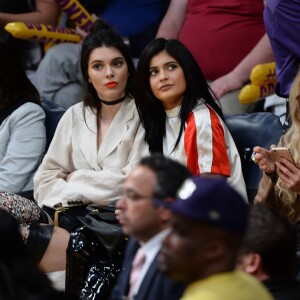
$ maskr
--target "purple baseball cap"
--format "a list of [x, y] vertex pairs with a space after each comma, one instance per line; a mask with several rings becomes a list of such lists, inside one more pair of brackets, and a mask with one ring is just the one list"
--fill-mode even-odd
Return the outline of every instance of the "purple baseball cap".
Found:
[[172, 210], [171, 211], [178, 215], [189, 218], [196, 221], [203, 222], [238, 235], [242, 235], [246, 228], [248, 220], [249, 206], [238, 192], [228, 184], [226, 178], [218, 178], [196, 176], [186, 180], [178, 192], [177, 201], [168, 207]]

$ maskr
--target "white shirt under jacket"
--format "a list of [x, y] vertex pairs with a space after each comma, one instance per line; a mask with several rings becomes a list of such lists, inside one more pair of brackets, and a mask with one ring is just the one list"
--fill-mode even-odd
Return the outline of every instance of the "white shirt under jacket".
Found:
[[[144, 141], [144, 129], [140, 123], [138, 114], [133, 100], [126, 99], [110, 125], [98, 150], [97, 149], [97, 119], [95, 113], [90, 108], [84, 107], [82, 102], [69, 108], [63, 116], [59, 123], [48, 151], [34, 178], [34, 196], [40, 206], [52, 207], [60, 203], [64, 206], [71, 206], [83, 203], [108, 204], [118, 200], [122, 193], [122, 182], [142, 157], [149, 154], [148, 148]], [[73, 173], [68, 183], [66, 179], [69, 173]], [[85, 115], [84, 121], [83, 111]]]

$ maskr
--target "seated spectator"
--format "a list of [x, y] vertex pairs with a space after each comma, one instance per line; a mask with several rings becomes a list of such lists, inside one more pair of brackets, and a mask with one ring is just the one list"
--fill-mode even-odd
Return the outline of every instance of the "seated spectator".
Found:
[[294, 162], [292, 162], [282, 157], [279, 161], [274, 161], [271, 149], [266, 149], [259, 146], [254, 147], [253, 151], [255, 152], [254, 157], [260, 168], [264, 171], [263, 176], [260, 182], [258, 192], [254, 200], [257, 203], [261, 203], [269, 206], [280, 212], [284, 213], [292, 223], [296, 224], [300, 222], [300, 169], [299, 165], [300, 159], [300, 150], [299, 145], [300, 141], [298, 132], [300, 131], [300, 101], [300, 73], [299, 71], [292, 84], [289, 99], [290, 113], [292, 125], [281, 138], [277, 146], [286, 146], [291, 152]]
[[173, 214], [171, 221], [171, 231], [163, 241], [162, 248], [158, 259], [161, 270], [174, 279], [184, 282], [188, 285], [181, 299], [183, 300], [202, 299], [220, 300], [227, 299], [234, 300], [273, 299], [265, 287], [258, 281], [250, 275], [234, 270], [238, 252], [247, 223], [249, 208], [240, 195], [222, 178], [209, 178], [202, 176], [187, 180], [178, 192], [179, 197], [176, 202], [168, 206]]
[[57, 300], [70, 299], [63, 293], [55, 291], [46, 275], [40, 271], [31, 259], [27, 249], [24, 244], [21, 237], [16, 219], [13, 216], [1, 209], [0, 210], [0, 238], [2, 242], [0, 249], [0, 299], [6, 300], [11, 299], [17, 299], [28, 300], [32, 299], [41, 300], [46, 300], [55, 299]]
[[[72, 224], [66, 229], [71, 230], [76, 223], [76, 216], [81, 213], [86, 214], [85, 205], [90, 204], [103, 205], [112, 204], [119, 199], [122, 193], [122, 182], [141, 157], [149, 152], [144, 141], [144, 134], [133, 99], [134, 92], [133, 85], [133, 78], [135, 74], [135, 69], [128, 50], [121, 37], [117, 34], [103, 22], [99, 20], [95, 24], [90, 35], [86, 37], [82, 45], [81, 64], [86, 87], [86, 95], [84, 101], [72, 107], [63, 115], [47, 153], [35, 176], [35, 198], [42, 207], [54, 218], [55, 209], [59, 210], [68, 208], [66, 213], [74, 212], [72, 217], [68, 218]], [[36, 260], [42, 265], [45, 272], [65, 270], [66, 262], [66, 250], [70, 236], [68, 232], [62, 228], [56, 226], [51, 229], [51, 225], [45, 226], [40, 223], [46, 223], [42, 218], [45, 212], [37, 210], [34, 216], [35, 222], [25, 220], [30, 225], [29, 232], [34, 238], [30, 244], [32, 251], [37, 250]], [[9, 212], [17, 214], [19, 223], [23, 223], [26, 213], [33, 210], [35, 205], [32, 201], [7, 193], [2, 204]], [[47, 234], [42, 234], [47, 227]]]
[[[90, 9], [90, 13], [94, 13], [113, 28], [124, 38], [129, 42], [130, 55], [134, 58], [138, 58], [144, 47], [154, 38], [159, 25], [169, 4], [169, 0], [133, 0], [97, 1], [87, 0], [82, 2], [86, 8]], [[84, 87], [84, 81], [80, 69], [80, 44], [63, 43], [50, 48], [41, 62], [36, 72], [32, 78], [33, 82], [38, 89], [42, 97], [55, 102], [65, 108], [68, 108], [74, 104], [82, 100], [82, 96]]]
[[46, 135], [44, 123], [45, 119], [45, 115], [41, 105], [38, 92], [26, 75], [20, 57], [16, 41], [7, 31], [0, 27], [0, 130], [0, 191], [6, 192], [7, 191], [16, 193], [33, 189], [33, 176], [41, 161], [45, 150], [46, 140]]
[[61, 118], [50, 146], [37, 172], [34, 180], [35, 184], [34, 195], [40, 206], [48, 207], [51, 215], [57, 209], [63, 207], [80, 206], [85, 213], [84, 204], [92, 204], [101, 205], [112, 204], [119, 199], [122, 193], [122, 183], [130, 171], [143, 155], [149, 153], [144, 141], [144, 134], [133, 99], [134, 92], [133, 81], [135, 74], [135, 69], [128, 50], [121, 37], [102, 21], [98, 19], [91, 32], [83, 41], [81, 55], [81, 67], [86, 89], [84, 101], [73, 106]]
[[275, 57], [277, 81], [275, 88], [275, 93], [279, 96], [287, 98], [289, 96], [292, 83], [299, 70], [300, 62], [300, 50], [298, 46], [300, 41], [299, 30], [300, 26], [300, 22], [298, 17], [300, 13], [300, 5], [299, 1], [276, 0], [267, 0], [264, 12], [264, 20], [266, 29]]
[[[168, 231], [167, 227], [170, 219], [170, 211], [162, 206], [158, 206], [152, 201], [167, 202], [173, 201], [179, 188], [185, 179], [190, 176], [189, 171], [182, 165], [159, 154], [155, 154], [142, 159], [138, 165], [129, 175], [124, 182], [123, 187], [123, 195], [116, 205], [117, 210], [116, 214], [122, 226], [123, 231], [131, 237], [126, 250], [124, 261], [123, 270], [120, 274], [110, 299], [113, 300], [125, 299], [146, 300], [169, 299], [175, 300], [180, 298], [184, 288], [183, 284], [169, 279], [160, 272], [158, 267], [157, 256], [161, 246], [162, 239], [167, 235]], [[141, 257], [142, 261], [138, 262]]]
[[296, 230], [284, 215], [277, 213], [269, 208], [261, 205], [252, 207], [246, 232], [239, 253], [238, 268], [255, 277], [265, 285], [273, 296], [275, 300], [298, 300], [300, 297], [300, 282], [295, 277], [296, 245]]
[[212, 176], [225, 176], [232, 186], [237, 189], [246, 200], [247, 198], [245, 184], [242, 172], [240, 158], [235, 144], [229, 131], [226, 126], [221, 108], [215, 100], [199, 66], [187, 48], [177, 40], [167, 40], [160, 38], [150, 43], [141, 54], [137, 69], [135, 99], [141, 121], [145, 129], [145, 138], [151, 153], [158, 152], [177, 160], [186, 165], [194, 175], [205, 174]]

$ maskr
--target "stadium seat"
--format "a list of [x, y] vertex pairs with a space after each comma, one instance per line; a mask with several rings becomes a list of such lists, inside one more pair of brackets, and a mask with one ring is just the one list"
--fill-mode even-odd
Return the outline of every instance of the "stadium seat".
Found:
[[257, 112], [257, 113], [237, 115], [229, 115], [225, 116], [225, 121], [232, 136], [235, 142], [241, 158], [243, 173], [246, 185], [249, 202], [252, 203], [256, 194], [262, 174], [262, 172], [256, 164], [252, 161], [251, 157], [254, 146], [261, 146], [268, 149], [273, 144], [277, 144], [284, 131], [281, 123], [279, 117], [274, 114], [267, 112]]
[[46, 116], [45, 124], [47, 141], [46, 150], [47, 150], [50, 144], [55, 132], [58, 123], [63, 114], [65, 113], [66, 109], [62, 107], [55, 103], [55, 102], [44, 99], [42, 99], [42, 108], [44, 109]]

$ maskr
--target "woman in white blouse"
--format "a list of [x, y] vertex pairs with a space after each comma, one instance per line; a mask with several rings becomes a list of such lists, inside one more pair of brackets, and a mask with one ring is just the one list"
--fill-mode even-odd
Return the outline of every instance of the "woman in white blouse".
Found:
[[144, 139], [144, 131], [140, 123], [138, 114], [133, 99], [134, 94], [133, 87], [133, 79], [135, 75], [135, 69], [127, 48], [120, 37], [109, 28], [103, 28], [103, 23], [99, 23], [99, 27], [94, 27], [93, 32], [84, 39], [81, 52], [81, 67], [86, 89], [84, 101], [73, 106], [66, 111], [59, 123], [55, 134], [47, 153], [34, 178], [34, 195], [40, 206], [46, 206], [52, 208], [66, 207], [84, 204], [111, 204], [118, 200], [121, 194], [121, 184], [129, 172], [142, 156], [148, 152]]
[[[104, 205], [113, 204], [122, 194], [121, 183], [133, 167], [143, 155], [148, 154], [148, 149], [144, 141], [144, 131], [140, 123], [134, 100], [133, 78], [135, 74], [135, 69], [127, 47], [119, 36], [103, 22], [98, 20], [93, 27], [90, 34], [83, 40], [81, 55], [81, 67], [86, 89], [84, 101], [69, 108], [60, 121], [47, 153], [34, 178], [34, 195], [39, 205], [51, 214], [56, 210], [67, 207], [71, 209], [75, 206], [85, 212], [85, 205], [91, 204]], [[66, 250], [69, 234], [54, 231], [47, 249], [42, 260], [48, 255], [43, 269], [53, 268], [52, 261], [60, 257], [61, 264], [57, 265], [57, 270], [65, 269]], [[25, 198], [18, 199], [14, 198], [14, 203], [28, 203]], [[52, 251], [50, 247], [60, 245], [60, 249]], [[36, 245], [40, 242], [37, 239], [30, 244]], [[55, 227], [55, 231], [62, 231], [62, 228]], [[45, 226], [36, 226], [40, 228]], [[57, 243], [53, 243], [56, 239]]]

